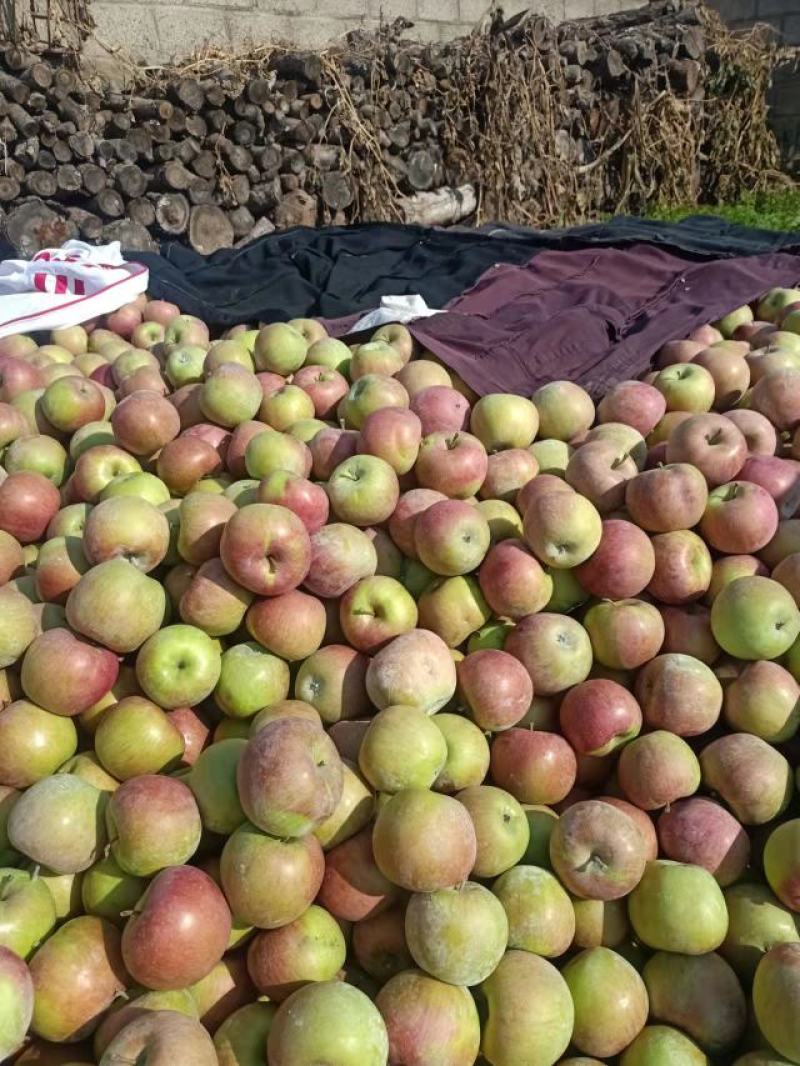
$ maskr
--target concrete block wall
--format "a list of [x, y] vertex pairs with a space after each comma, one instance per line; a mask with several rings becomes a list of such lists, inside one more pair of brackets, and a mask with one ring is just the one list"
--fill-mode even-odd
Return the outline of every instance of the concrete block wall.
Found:
[[[299, 47], [319, 47], [356, 28], [374, 29], [401, 16], [414, 23], [413, 35], [425, 40], [444, 40], [467, 32], [491, 9], [491, 0], [182, 0], [92, 0], [91, 13], [97, 24], [96, 35], [100, 43], [125, 49], [150, 63], [161, 63], [208, 43], [227, 47], [284, 39]], [[637, 0], [537, 0], [503, 0], [502, 7], [507, 17], [532, 6], [556, 22], [637, 7]]]

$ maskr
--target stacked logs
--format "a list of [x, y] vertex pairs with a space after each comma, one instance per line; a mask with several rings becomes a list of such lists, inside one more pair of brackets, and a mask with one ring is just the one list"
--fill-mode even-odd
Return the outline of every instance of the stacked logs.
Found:
[[[525, 145], [501, 143], [504, 133], [493, 128], [499, 96], [496, 56], [513, 53], [524, 82], [528, 68], [543, 74], [543, 97], [534, 104], [546, 115], [552, 144], [539, 151], [577, 173], [623, 169], [626, 146], [608, 147], [643, 83], [652, 95], [667, 92], [701, 109], [709, 58], [701, 17], [691, 0], [658, 0], [644, 9], [554, 26], [530, 13], [505, 22], [498, 15], [469, 37], [439, 45], [422, 45], [401, 36], [410, 24], [400, 22], [376, 35], [352, 33], [344, 46], [319, 55], [264, 48], [243, 57], [207, 56], [187, 67], [166, 68], [154, 79], [134, 78], [125, 93], [88, 80], [57, 51], [10, 46], [0, 49], [0, 136], [5, 154], [0, 167], [0, 207], [5, 234], [23, 255], [73, 235], [92, 242], [119, 239], [127, 247], [147, 247], [164, 238], [179, 238], [205, 254], [277, 228], [384, 218], [432, 223], [453, 222], [473, 212], [479, 200], [511, 217], [521, 214], [492, 194], [488, 163], [482, 157], [487, 137], [496, 136], [498, 156], [527, 150]], [[581, 201], [559, 205], [563, 222], [615, 208], [621, 180], [612, 174], [598, 182], [595, 174]], [[517, 191], [517, 201], [536, 201], [536, 178]], [[552, 212], [543, 209], [535, 220], [553, 222]]]

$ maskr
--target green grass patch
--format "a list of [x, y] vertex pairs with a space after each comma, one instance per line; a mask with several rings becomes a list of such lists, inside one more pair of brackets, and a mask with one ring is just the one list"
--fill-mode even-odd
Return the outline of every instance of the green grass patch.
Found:
[[714, 215], [742, 225], [782, 231], [800, 229], [800, 186], [748, 196], [733, 204], [705, 205], [692, 205], [651, 209], [648, 213], [649, 217], [670, 221], [676, 221], [698, 214]]

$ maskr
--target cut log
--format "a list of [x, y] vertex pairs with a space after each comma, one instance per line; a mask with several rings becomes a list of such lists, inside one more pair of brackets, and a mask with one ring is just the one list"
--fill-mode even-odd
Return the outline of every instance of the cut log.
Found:
[[153, 176], [153, 184], [154, 188], [167, 191], [185, 191], [192, 179], [192, 174], [179, 160], [171, 160], [156, 169]]
[[122, 197], [115, 189], [109, 188], [105, 188], [97, 193], [91, 203], [93, 211], [102, 216], [108, 219], [114, 219], [121, 218], [125, 212], [125, 205]]
[[199, 177], [194, 177], [187, 188], [186, 193], [189, 200], [192, 205], [210, 204], [214, 202], [215, 192], [215, 188], [212, 181]]
[[255, 223], [250, 232], [235, 243], [234, 247], [239, 248], [243, 247], [262, 237], [269, 235], [275, 231], [275, 226], [272, 222], [265, 218], [260, 218]]
[[77, 238], [79, 230], [73, 221], [58, 214], [37, 198], [33, 198], [9, 213], [5, 226], [5, 236], [22, 258], [29, 259], [44, 248], [60, 247], [66, 240]]
[[128, 201], [126, 212], [129, 219], [147, 228], [153, 226], [156, 220], [156, 213], [155, 206], [148, 198], [142, 197]]
[[48, 89], [52, 86], [54, 78], [53, 70], [48, 63], [37, 61], [30, 64], [20, 78], [34, 90], [44, 90]]
[[420, 148], [415, 150], [410, 153], [406, 162], [407, 179], [410, 186], [416, 191], [425, 191], [430, 189], [435, 180], [437, 172], [437, 162], [429, 150]]
[[245, 206], [240, 206], [230, 212], [229, 217], [232, 225], [235, 239], [240, 239], [247, 236], [252, 230], [255, 224], [255, 220], [249, 209]]
[[109, 223], [103, 227], [102, 238], [105, 243], [119, 241], [123, 249], [135, 251], [148, 251], [155, 250], [156, 245], [146, 228], [133, 221], [125, 219]]
[[85, 241], [96, 242], [101, 239], [103, 230], [103, 221], [97, 216], [79, 207], [71, 206], [66, 208], [67, 216], [77, 228], [80, 235]]
[[135, 127], [126, 134], [125, 139], [135, 152], [135, 159], [131, 161], [153, 162], [154, 158], [153, 152], [154, 148], [151, 135], [145, 130], [141, 128]]
[[70, 163], [73, 159], [73, 155], [68, 142], [55, 137], [51, 150], [57, 163], [62, 164]]
[[0, 93], [13, 102], [22, 105], [26, 103], [30, 95], [31, 91], [28, 85], [12, 75], [4, 71], [0, 71]]
[[26, 170], [34, 169], [38, 164], [41, 148], [37, 137], [30, 137], [17, 143], [14, 147], [13, 154], [14, 159], [24, 166]]
[[78, 80], [75, 74], [61, 62], [53, 71], [52, 87], [51, 92], [55, 94], [59, 99], [64, 99], [70, 94], [76, 91], [78, 87]]
[[122, 136], [131, 128], [132, 124], [131, 116], [127, 113], [121, 112], [117, 112], [112, 115], [108, 125], [109, 130], [116, 136]]
[[57, 169], [55, 174], [59, 199], [64, 198], [70, 198], [80, 191], [82, 187], [82, 178], [80, 172], [77, 167], [71, 164], [62, 164]]
[[215, 176], [217, 169], [217, 164], [215, 154], [208, 150], [201, 150], [188, 165], [189, 169], [196, 175], [200, 177], [209, 179]]
[[44, 148], [40, 148], [37, 155], [36, 161], [36, 165], [39, 169], [49, 171], [56, 171], [57, 163], [54, 153], [50, 149]]
[[228, 141], [223, 148], [223, 153], [228, 164], [233, 170], [239, 173], [246, 173], [252, 164], [253, 158], [249, 150], [245, 147]]
[[155, 204], [155, 216], [157, 224], [164, 233], [170, 236], [177, 236], [185, 232], [188, 226], [191, 208], [187, 199], [182, 193], [166, 193], [159, 196]]
[[[77, 129], [84, 130], [89, 128], [90, 117], [87, 108], [70, 97], [67, 96], [57, 102], [56, 109], [63, 119], [74, 122]], [[93, 115], [94, 129], [101, 129], [105, 124], [96, 111]]]
[[187, 113], [183, 108], [175, 107], [167, 123], [171, 131], [175, 134], [180, 134], [186, 131], [187, 123]]
[[281, 199], [282, 191], [279, 179], [275, 177], [270, 180], [256, 185], [251, 186], [248, 206], [256, 217], [272, 212]]
[[41, 116], [43, 112], [47, 109], [47, 97], [41, 92], [32, 92], [26, 104], [26, 108], [29, 113]]
[[321, 184], [321, 198], [326, 205], [333, 210], [340, 210], [349, 207], [353, 202], [355, 194], [351, 176], [341, 171], [328, 171], [323, 174]]
[[189, 77], [181, 77], [177, 83], [171, 86], [171, 92], [175, 100], [187, 110], [196, 112], [202, 109], [206, 101], [206, 95], [201, 84], [196, 79]]
[[188, 137], [176, 144], [175, 153], [175, 158], [188, 167], [191, 163], [201, 151], [201, 147], [200, 143], [192, 138]]
[[15, 201], [20, 196], [20, 184], [18, 180], [12, 177], [4, 176], [0, 176], [0, 202], [6, 203]]
[[247, 148], [256, 143], [258, 136], [258, 132], [255, 125], [251, 122], [246, 120], [240, 119], [233, 124], [231, 131], [231, 138], [234, 144]]
[[285, 53], [273, 55], [270, 61], [270, 65], [281, 78], [291, 79], [298, 78], [316, 87], [321, 83], [323, 69], [321, 58], [317, 53]]
[[477, 199], [475, 189], [471, 184], [454, 188], [448, 187], [428, 192], [422, 192], [402, 200], [400, 204], [406, 223], [429, 226], [453, 224], [469, 216], [477, 209]]
[[282, 154], [279, 148], [275, 145], [268, 145], [259, 153], [255, 153], [258, 165], [261, 171], [265, 176], [272, 177], [278, 173], [280, 169], [282, 161]]
[[310, 166], [320, 170], [331, 170], [336, 169], [339, 164], [341, 154], [340, 150], [336, 145], [328, 144], [313, 144], [306, 147], [303, 154], [306, 163]]
[[249, 102], [260, 107], [269, 99], [273, 89], [274, 81], [269, 79], [256, 77], [249, 80], [247, 84], [246, 91], [247, 98]]
[[316, 225], [318, 212], [318, 200], [300, 188], [285, 195], [275, 209], [275, 222], [278, 229], [286, 229], [297, 226], [305, 226], [312, 227]]
[[81, 160], [91, 160], [94, 154], [95, 142], [92, 135], [83, 131], [73, 133], [69, 136], [68, 141], [69, 148], [74, 158]]
[[202, 116], [198, 114], [188, 114], [186, 118], [186, 133], [191, 136], [201, 140], [205, 138], [208, 132], [208, 124]]
[[116, 168], [114, 174], [114, 180], [117, 190], [129, 199], [135, 199], [144, 195], [148, 185], [148, 180], [146, 175], [137, 164], [125, 164]]
[[31, 138], [36, 136], [39, 126], [37, 119], [30, 115], [27, 110], [17, 103], [9, 103], [7, 110], [7, 115], [20, 135], [25, 138]]
[[78, 168], [81, 175], [82, 185], [84, 189], [90, 196], [94, 196], [107, 186], [107, 176], [105, 171], [94, 163], [82, 163]]
[[214, 205], [200, 205], [192, 208], [189, 226], [189, 242], [192, 248], [204, 255], [209, 255], [222, 248], [232, 247], [234, 239], [234, 231], [230, 220], [224, 211]]
[[53, 171], [31, 171], [31, 173], [26, 175], [25, 184], [26, 191], [32, 196], [42, 196], [45, 200], [55, 195], [55, 191], [59, 188]]

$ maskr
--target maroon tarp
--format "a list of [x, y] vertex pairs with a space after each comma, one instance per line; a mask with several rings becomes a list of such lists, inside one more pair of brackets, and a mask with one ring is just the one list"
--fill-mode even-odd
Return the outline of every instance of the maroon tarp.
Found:
[[[706, 261], [680, 251], [643, 243], [620, 248], [590, 247], [573, 251], [542, 251], [525, 265], [499, 264], [485, 272], [473, 286], [451, 301], [442, 314], [413, 322], [409, 327], [416, 338], [452, 368], [478, 393], [513, 392], [528, 395], [549, 379], [571, 379], [598, 396], [616, 381], [638, 376], [647, 369], [656, 350], [668, 340], [686, 337], [691, 330], [755, 299], [772, 287], [794, 287], [800, 280], [800, 255], [777, 253]], [[345, 335], [358, 315], [327, 324], [335, 335]]]

